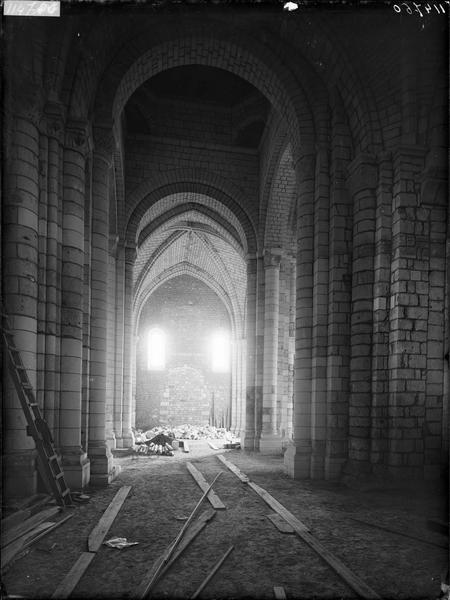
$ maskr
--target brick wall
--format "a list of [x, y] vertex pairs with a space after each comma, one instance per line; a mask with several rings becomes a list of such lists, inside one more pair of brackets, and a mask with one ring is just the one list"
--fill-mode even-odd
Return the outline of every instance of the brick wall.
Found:
[[[211, 369], [211, 354], [208, 337], [218, 328], [229, 329], [229, 318], [225, 307], [212, 290], [200, 281], [186, 275], [172, 279], [163, 284], [153, 292], [142, 311], [138, 329], [139, 341], [138, 346], [136, 404], [136, 423], [138, 427], [147, 427], [160, 423], [180, 424], [187, 423], [207, 424], [209, 420], [209, 410], [213, 395], [217, 418], [229, 410], [231, 395], [231, 374], [213, 373]], [[149, 329], [156, 326], [165, 331], [167, 338], [166, 370], [162, 371], [147, 371], [146, 358], [146, 335]]]

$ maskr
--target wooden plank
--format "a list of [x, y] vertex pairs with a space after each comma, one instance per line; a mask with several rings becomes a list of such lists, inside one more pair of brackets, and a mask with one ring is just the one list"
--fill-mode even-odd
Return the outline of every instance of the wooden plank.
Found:
[[122, 486], [118, 491], [113, 499], [105, 511], [97, 524], [91, 532], [88, 538], [88, 552], [96, 552], [100, 547], [107, 533], [118, 513], [132, 486]]
[[305, 524], [298, 519], [280, 503], [269, 493], [265, 490], [250, 480], [248, 484], [273, 510], [274, 510], [293, 528], [296, 533], [309, 531]]
[[[200, 472], [196, 468], [192, 463], [188, 462], [187, 461], [186, 465], [188, 469], [192, 476], [203, 492], [205, 492], [209, 485]], [[214, 491], [215, 490], [211, 490], [208, 494], [207, 498], [211, 505], [216, 509], [225, 509], [226, 507]]]
[[234, 548], [234, 546], [231, 546], [216, 564], [210, 572], [197, 589], [196, 591], [191, 597], [192, 600], [198, 597], [198, 596], [219, 569], [223, 563], [232, 551]]
[[59, 507], [53, 507], [37, 513], [24, 521], [19, 525], [3, 533], [1, 539], [1, 547], [4, 547], [25, 533], [31, 530], [37, 525], [42, 522], [47, 521], [60, 512]]
[[52, 599], [61, 600], [69, 597], [79, 581], [96, 555], [94, 552], [83, 552], [73, 566], [69, 572], [57, 588], [51, 597]]
[[[295, 532], [326, 562], [333, 568], [336, 572], [359, 596], [368, 600], [381, 600], [380, 596], [355, 574], [349, 569], [335, 556], [329, 551], [317, 540], [312, 536], [306, 526], [293, 515], [265, 490], [247, 478], [249, 486], [261, 497], [294, 528]], [[227, 465], [232, 465], [241, 475], [247, 477], [229, 462], [222, 460], [233, 472], [236, 472]], [[218, 456], [219, 460], [222, 457]]]
[[279, 586], [274, 586], [273, 590], [275, 599], [280, 600], [286, 600], [287, 597], [285, 591], [283, 587]]
[[1, 567], [2, 569], [19, 553], [29, 546], [31, 542], [35, 540], [41, 532], [53, 526], [54, 522], [46, 522], [38, 524], [32, 531], [30, 531], [24, 534], [3, 548], [1, 554]]
[[382, 526], [378, 524], [368, 522], [353, 518], [351, 520], [363, 525], [375, 528], [395, 535], [399, 535], [419, 542], [448, 550], [448, 545], [440, 544], [436, 542], [419, 537], [408, 534], [401, 531], [392, 529]]
[[32, 514], [31, 508], [24, 510], [18, 510], [1, 520], [1, 531], [5, 532], [9, 530], [28, 519]]
[[246, 475], [239, 470], [235, 465], [228, 461], [227, 460], [223, 455], [216, 455], [219, 460], [231, 471], [244, 483], [248, 483], [250, 481], [247, 475]]
[[300, 537], [307, 542], [311, 548], [317, 552], [335, 571], [359, 596], [368, 600], [381, 600], [381, 597], [336, 557], [308, 532], [301, 532]]
[[210, 441], [208, 441], [208, 445], [209, 445], [211, 449], [215, 450], [219, 450], [219, 449], [215, 444]]
[[189, 445], [187, 441], [185, 440], [183, 440], [183, 452], [188, 453], [190, 452]]
[[219, 472], [202, 496], [191, 513], [188, 519], [183, 526], [172, 543], [164, 552], [160, 558], [156, 561], [152, 567], [151, 577], [147, 578], [147, 585], [142, 591], [142, 598], [144, 598], [149, 592], [152, 586], [154, 585], [161, 575], [162, 571], [169, 562], [174, 554], [177, 547], [180, 543], [186, 531], [209, 492], [212, 489], [215, 482], [222, 473]]
[[294, 528], [282, 517], [277, 513], [272, 513], [267, 516], [278, 530], [283, 533], [292, 534], [294, 533]]
[[[141, 599], [145, 598], [152, 588], [171, 567], [188, 546], [197, 536], [207, 524], [216, 514], [214, 510], [208, 509], [198, 518], [186, 532], [178, 547], [169, 561], [163, 568], [162, 564], [164, 559], [164, 554], [157, 559], [150, 570], [145, 576], [132, 598]], [[159, 569], [158, 577], [153, 581], [154, 576]]]

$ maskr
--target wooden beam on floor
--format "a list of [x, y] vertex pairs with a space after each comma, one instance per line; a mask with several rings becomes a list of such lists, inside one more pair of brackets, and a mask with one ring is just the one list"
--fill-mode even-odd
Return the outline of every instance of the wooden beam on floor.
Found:
[[31, 509], [27, 509], [23, 510], [21, 509], [16, 511], [7, 517], [1, 520], [1, 529], [0, 529], [3, 533], [9, 530], [23, 522], [30, 517], [32, 513]]
[[230, 462], [222, 455], [216, 455], [219, 460], [231, 471], [244, 483], [248, 483], [250, 481], [248, 477], [238, 469], [235, 465]]
[[211, 449], [215, 450], [219, 450], [219, 449], [215, 444], [210, 441], [208, 441], [208, 445], [209, 445]]
[[[243, 473], [228, 461], [219, 455], [218, 457], [224, 464], [242, 480], [241, 477], [246, 477], [248, 485], [274, 509], [279, 514], [292, 526], [297, 534], [302, 539], [326, 562], [332, 567], [335, 571], [359, 596], [368, 600], [381, 600], [380, 596], [362, 580], [342, 563], [342, 561], [325, 548], [309, 531], [304, 524], [293, 515], [265, 490], [253, 482]], [[235, 472], [238, 471], [240, 475]]]
[[398, 530], [388, 528], [378, 524], [372, 523], [357, 519], [351, 517], [351, 520], [365, 526], [371, 527], [387, 532], [391, 534], [402, 536], [419, 542], [448, 550], [448, 545], [440, 544], [436, 542], [412, 535], [403, 532]]
[[[214, 510], [210, 509], [201, 514], [199, 518], [188, 528], [184, 537], [181, 541], [178, 547], [170, 559], [164, 567], [162, 565], [165, 554], [159, 557], [152, 566], [150, 570], [145, 576], [138, 588], [132, 597], [141, 600], [145, 598], [160, 579], [172, 566], [177, 559], [197, 536], [207, 524], [216, 514]], [[156, 579], [153, 578], [159, 569], [159, 573]]]
[[105, 511], [97, 524], [91, 532], [88, 538], [88, 552], [96, 552], [100, 547], [108, 531], [121, 508], [132, 486], [122, 486], [118, 491], [113, 499]]
[[287, 598], [284, 588], [280, 586], [274, 586], [273, 590], [274, 592], [274, 598], [277, 600], [286, 600]]
[[220, 559], [202, 582], [195, 592], [190, 598], [193, 600], [198, 597], [201, 592], [220, 568], [226, 559], [233, 550], [235, 546], [231, 546]]
[[96, 555], [94, 552], [83, 552], [80, 556], [64, 579], [58, 586], [51, 598], [57, 600], [63, 600], [69, 597], [79, 581]]
[[[209, 485], [202, 474], [197, 469], [192, 463], [188, 462], [186, 464], [187, 468], [202, 491], [205, 492]], [[213, 489], [208, 494], [207, 498], [210, 503], [214, 509], [226, 509], [226, 507], [217, 495]]]
[[60, 512], [59, 507], [53, 507], [34, 514], [14, 527], [6, 531], [2, 532], [1, 541], [1, 549], [13, 541], [34, 528], [37, 525], [52, 518], [54, 516]]
[[294, 534], [294, 529], [282, 516], [277, 513], [273, 513], [266, 516], [280, 532], [290, 534]]
[[39, 534], [53, 526], [54, 522], [44, 522], [36, 525], [33, 530], [26, 532], [20, 537], [16, 539], [2, 549], [1, 556], [1, 567], [2, 569], [18, 554], [27, 548], [35, 539]]

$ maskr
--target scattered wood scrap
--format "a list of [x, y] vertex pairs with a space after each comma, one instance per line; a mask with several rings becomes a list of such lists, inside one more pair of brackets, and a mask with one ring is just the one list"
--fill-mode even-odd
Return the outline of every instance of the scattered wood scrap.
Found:
[[1, 530], [3, 533], [22, 523], [32, 515], [31, 509], [25, 509], [23, 510], [21, 509], [16, 511], [7, 517], [1, 520]]
[[106, 535], [128, 494], [131, 489], [131, 486], [122, 486], [118, 491], [99, 521], [90, 534], [88, 538], [88, 548], [89, 552], [96, 552], [100, 547]]
[[73, 512], [57, 522], [36, 522], [32, 530], [27, 531], [2, 548], [1, 559], [1, 567], [2, 569], [14, 558], [20, 553], [47, 534], [62, 524], [70, 518], [73, 517]]
[[[189, 545], [197, 536], [207, 524], [216, 514], [214, 510], [210, 509], [201, 514], [199, 518], [187, 529], [186, 534], [181, 541], [177, 549], [171, 558], [162, 569], [162, 565], [163, 555], [153, 564], [151, 569], [146, 575], [142, 581], [133, 598], [142, 599], [148, 594], [151, 588], [173, 565], [179, 557]], [[152, 583], [152, 579], [157, 569], [161, 569], [156, 580]]]
[[3, 531], [1, 539], [1, 549], [13, 541], [34, 528], [41, 523], [50, 519], [60, 511], [59, 507], [53, 507], [35, 514], [31, 516], [17, 525], [5, 531]]
[[192, 600], [198, 597], [198, 596], [212, 578], [220, 568], [223, 563], [229, 555], [233, 550], [235, 546], [231, 546], [216, 564], [191, 597]]
[[305, 524], [298, 519], [280, 503], [270, 494], [265, 490], [250, 480], [247, 484], [278, 514], [300, 535], [303, 532], [309, 531]]
[[93, 552], [83, 552], [80, 556], [64, 579], [58, 586], [51, 598], [58, 600], [62, 600], [68, 598], [85, 572], [92, 561], [96, 554]]
[[275, 599], [280, 600], [286, 600], [287, 597], [285, 591], [283, 587], [279, 586], [274, 586], [273, 590]]
[[165, 551], [161, 557], [153, 564], [151, 571], [145, 579], [145, 583], [141, 584], [138, 593], [138, 598], [144, 598], [159, 579], [164, 568], [165, 569], [180, 544], [185, 533], [211, 489], [212, 489], [215, 482], [222, 473], [218, 473], [211, 484], [208, 487], [194, 508], [189, 517], [177, 535], [175, 539]]
[[[189, 471], [201, 489], [205, 492], [209, 485], [203, 476], [192, 463], [188, 462], [187, 461], [186, 465]], [[216, 509], [225, 509], [226, 507], [214, 491], [215, 490], [211, 490], [208, 494], [207, 498], [211, 505]]]
[[282, 517], [277, 513], [274, 513], [267, 515], [269, 519], [280, 532], [284, 533], [293, 534], [294, 532], [294, 528]]
[[416, 536], [408, 534], [398, 530], [389, 528], [378, 524], [372, 523], [357, 519], [351, 517], [351, 520], [363, 525], [375, 528], [395, 535], [399, 535], [419, 542], [448, 550], [448, 546]]
[[55, 523], [49, 522], [44, 522], [36, 525], [33, 530], [29, 531], [13, 541], [2, 549], [1, 556], [1, 567], [3, 570], [5, 566], [9, 564], [14, 557], [30, 545], [33, 539], [40, 533], [45, 530], [50, 528]]
[[292, 526], [297, 534], [326, 562], [332, 567], [335, 571], [359, 596], [368, 600], [381, 600], [380, 596], [373, 590], [362, 580], [342, 563], [340, 559], [335, 556], [329, 551], [311, 534], [304, 524], [293, 515], [265, 490], [256, 484], [250, 481], [249, 478], [231, 463], [219, 455], [218, 458], [242, 481], [246, 479], [249, 486], [259, 495], [279, 514]]
[[98, 549], [100, 548], [104, 538], [119, 511], [132, 486], [122, 486], [118, 491], [97, 524], [91, 532], [88, 538], [88, 552], [83, 552], [79, 557], [69, 572], [52, 595], [52, 599], [63, 599], [68, 598], [87, 569], [94, 558]]
[[251, 480], [249, 480], [248, 476], [241, 472], [235, 465], [230, 462], [222, 455], [217, 455], [217, 458], [230, 470], [244, 483], [247, 483]]

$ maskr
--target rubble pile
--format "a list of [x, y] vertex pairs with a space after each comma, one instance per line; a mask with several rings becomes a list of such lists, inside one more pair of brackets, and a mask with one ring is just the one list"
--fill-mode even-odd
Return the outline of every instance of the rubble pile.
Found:
[[184, 424], [182, 425], [173, 427], [165, 426], [158, 426], [146, 431], [144, 435], [150, 438], [161, 433], [173, 439], [186, 439], [190, 440], [213, 439], [219, 439], [234, 440], [235, 438], [231, 432], [222, 427], [215, 427], [210, 425], [196, 426], [188, 424]]
[[176, 427], [162, 426], [156, 426], [151, 429], [144, 432], [140, 430], [134, 430], [135, 442], [132, 449], [137, 453], [141, 454], [173, 456], [173, 452], [174, 448], [172, 444], [174, 440], [204, 440], [219, 439], [224, 441], [224, 448], [239, 447], [239, 439], [235, 437], [232, 433], [224, 428], [207, 425], [203, 426], [195, 426], [188, 424], [184, 424]]
[[137, 432], [135, 435], [135, 443], [133, 447], [134, 451], [138, 453], [169, 456], [173, 456], [173, 447], [171, 444], [172, 438], [160, 433], [150, 439], [144, 434]]

